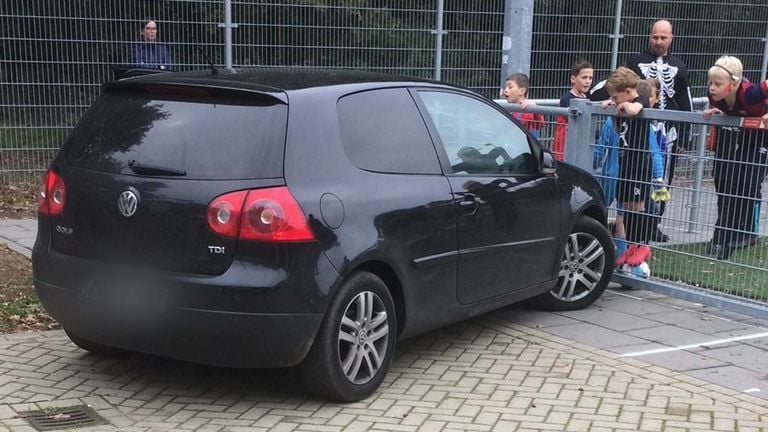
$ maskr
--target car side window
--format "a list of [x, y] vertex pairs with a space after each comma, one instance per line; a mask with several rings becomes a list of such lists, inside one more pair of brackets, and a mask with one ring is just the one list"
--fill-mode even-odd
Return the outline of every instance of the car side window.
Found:
[[538, 162], [531, 149], [527, 134], [515, 123], [499, 111], [477, 99], [460, 94], [425, 90], [418, 92], [437, 130], [450, 162], [454, 174], [464, 175], [484, 174], [493, 175], [516, 174], [532, 174], [538, 172]]
[[403, 88], [393, 88], [367, 91], [342, 97], [337, 103], [341, 136], [346, 154], [353, 164], [364, 170], [387, 173], [418, 174], [442, 174], [438, 157], [427, 128], [409, 92]]

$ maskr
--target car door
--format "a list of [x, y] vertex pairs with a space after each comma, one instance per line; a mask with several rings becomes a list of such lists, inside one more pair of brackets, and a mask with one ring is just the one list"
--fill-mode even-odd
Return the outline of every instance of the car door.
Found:
[[467, 94], [429, 89], [417, 91], [424, 111], [444, 151], [445, 170], [449, 179], [457, 215], [459, 256], [458, 260], [457, 293], [460, 303], [469, 304], [552, 281], [557, 277], [559, 253], [557, 243], [561, 229], [562, 200], [556, 176], [540, 174], [538, 158], [527, 133], [504, 112], [487, 102]]

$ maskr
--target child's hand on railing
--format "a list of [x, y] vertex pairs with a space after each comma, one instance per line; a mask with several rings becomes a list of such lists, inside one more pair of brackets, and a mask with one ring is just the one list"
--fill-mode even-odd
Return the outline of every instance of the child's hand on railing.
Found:
[[720, 110], [720, 109], [712, 107], [713, 108], [708, 108], [704, 110], [703, 111], [703, 116], [705, 119], [709, 119], [714, 114], [720, 115], [724, 113]]

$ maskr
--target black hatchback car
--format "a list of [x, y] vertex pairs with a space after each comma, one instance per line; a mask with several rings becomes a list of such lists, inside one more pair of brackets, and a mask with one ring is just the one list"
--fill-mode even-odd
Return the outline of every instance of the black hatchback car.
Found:
[[39, 230], [32, 257], [36, 289], [45, 308], [58, 320], [74, 343], [90, 352], [136, 351], [222, 367], [296, 367], [311, 390], [331, 399], [353, 401], [368, 397], [381, 383], [389, 367], [396, 341], [529, 298], [541, 307], [561, 310], [583, 308], [601, 296], [613, 272], [614, 251], [599, 184], [587, 173], [556, 161], [503, 108], [473, 92], [432, 81], [371, 73], [270, 69], [227, 72], [166, 73], [111, 82], [71, 133], [45, 175], [39, 197]]

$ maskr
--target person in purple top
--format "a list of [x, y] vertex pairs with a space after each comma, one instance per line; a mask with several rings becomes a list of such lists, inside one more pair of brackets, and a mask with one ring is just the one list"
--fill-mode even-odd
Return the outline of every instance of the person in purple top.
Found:
[[132, 62], [134, 66], [140, 68], [166, 70], [170, 70], [172, 61], [170, 47], [166, 44], [159, 42], [157, 37], [158, 31], [157, 23], [153, 19], [146, 22], [142, 32], [142, 41], [133, 45], [132, 50]]

